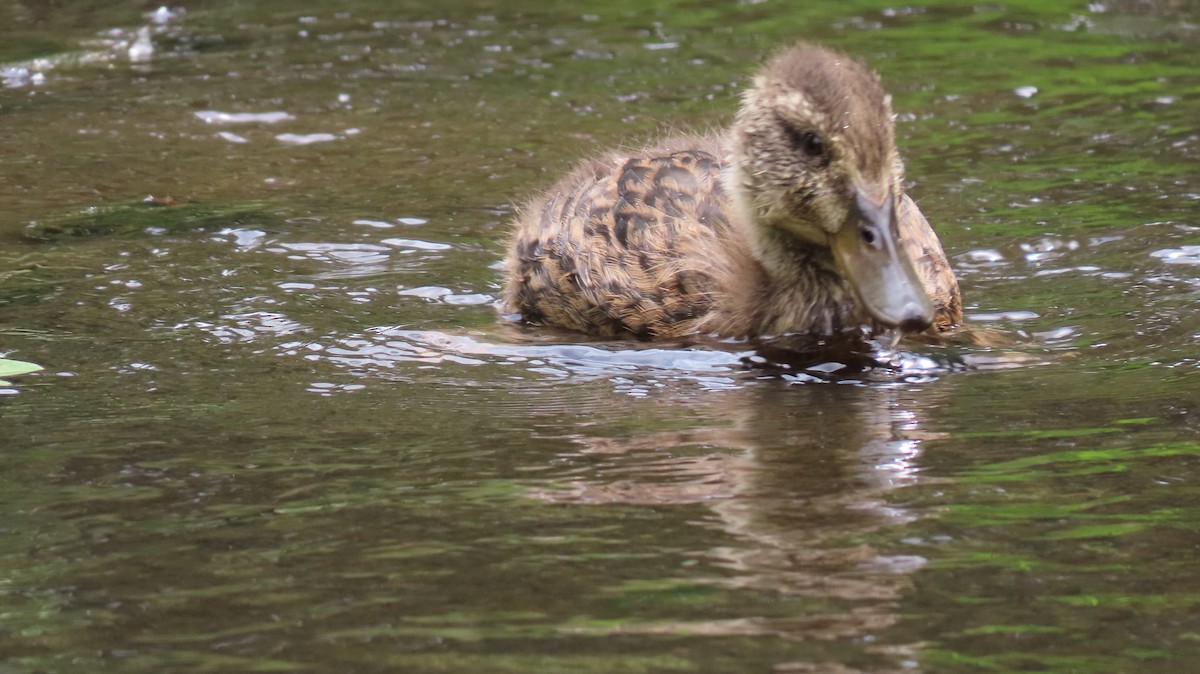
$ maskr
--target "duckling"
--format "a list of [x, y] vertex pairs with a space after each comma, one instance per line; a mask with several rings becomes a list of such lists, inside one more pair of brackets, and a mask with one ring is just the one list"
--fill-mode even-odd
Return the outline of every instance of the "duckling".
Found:
[[914, 202], [904, 193], [903, 166], [895, 145], [891, 99], [872, 70], [842, 53], [803, 42], [775, 54], [755, 77], [729, 130], [710, 135], [682, 135], [634, 152], [612, 152], [585, 162], [519, 212], [508, 247], [502, 308], [529, 323], [555, 326], [605, 338], [668, 339], [697, 335], [753, 339], [794, 332], [822, 338], [866, 329], [868, 335], [890, 330], [933, 334], [951, 329], [963, 319], [958, 284], [936, 235]]

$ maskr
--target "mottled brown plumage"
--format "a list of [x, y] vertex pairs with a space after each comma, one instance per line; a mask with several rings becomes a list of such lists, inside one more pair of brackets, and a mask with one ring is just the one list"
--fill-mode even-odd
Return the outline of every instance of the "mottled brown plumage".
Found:
[[873, 73], [843, 54], [801, 43], [775, 56], [756, 77], [730, 131], [706, 136], [681, 136], [632, 153], [614, 152], [586, 162], [521, 211], [509, 246], [504, 306], [530, 323], [553, 325], [604, 337], [634, 337], [645, 340], [702, 334], [749, 338], [795, 332], [826, 336], [866, 326], [874, 331], [897, 327], [905, 331], [946, 330], [962, 320], [958, 284], [935, 234], [903, 188], [903, 167], [896, 150], [890, 101]]

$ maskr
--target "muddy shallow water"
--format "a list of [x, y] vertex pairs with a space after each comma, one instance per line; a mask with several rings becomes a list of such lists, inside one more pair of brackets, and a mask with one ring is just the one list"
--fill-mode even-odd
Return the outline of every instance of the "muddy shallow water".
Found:
[[[1188, 2], [990, 3], [929, 7], [855, 1], [798, 8], [782, 3], [633, 3], [197, 2], [158, 12], [151, 3], [0, 2], [0, 355], [45, 367], [0, 385], [0, 666], [4, 671], [805, 672], [1181, 672], [1200, 655], [1200, 489], [1200, 318], [1200, 7]], [[494, 312], [501, 242], [513, 207], [596, 148], [651, 139], [665, 128], [706, 128], [727, 122], [750, 72], [766, 53], [797, 38], [819, 40], [870, 61], [894, 96], [912, 193], [940, 234], [961, 281], [971, 323], [1007, 336], [996, 346], [903, 344], [887, 356], [897, 368], [764, 369], [739, 345], [668, 347], [595, 343], [506, 324]]]

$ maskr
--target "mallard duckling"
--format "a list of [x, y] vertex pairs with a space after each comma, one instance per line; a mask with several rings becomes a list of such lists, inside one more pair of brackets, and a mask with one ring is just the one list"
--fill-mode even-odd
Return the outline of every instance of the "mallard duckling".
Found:
[[750, 339], [787, 333], [831, 336], [865, 327], [873, 333], [894, 329], [910, 333], [948, 329], [962, 320], [958, 284], [935, 233], [903, 187], [903, 166], [895, 145], [891, 100], [872, 71], [844, 54], [802, 42], [775, 55], [756, 76], [729, 131], [705, 136], [682, 136], [632, 153], [614, 152], [586, 162], [519, 213], [505, 263], [504, 309], [530, 323], [552, 325], [602, 337], [652, 340], [698, 334]]

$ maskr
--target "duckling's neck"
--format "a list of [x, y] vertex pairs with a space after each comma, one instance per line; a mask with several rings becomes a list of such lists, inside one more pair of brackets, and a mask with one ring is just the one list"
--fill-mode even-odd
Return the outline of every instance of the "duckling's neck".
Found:
[[837, 267], [831, 250], [827, 245], [796, 234], [810, 228], [783, 226], [771, 219], [785, 216], [773, 214], [769, 208], [759, 208], [749, 193], [745, 179], [734, 162], [727, 162], [721, 179], [730, 202], [731, 224], [747, 244], [750, 252], [762, 269], [763, 276], [753, 298], [744, 298], [762, 308], [755, 331], [761, 334], [779, 334], [787, 332], [819, 332], [829, 335], [864, 323], [851, 289]]
[[809, 238], [797, 234], [811, 228], [785, 226], [781, 221], [789, 216], [773, 209], [770, 203], [758, 204], [752, 194], [753, 187], [736, 161], [726, 160], [721, 177], [724, 190], [729, 197], [732, 224], [749, 246], [753, 255], [772, 279], [785, 284], [796, 278], [801, 271], [816, 266], [827, 272], [836, 272], [831, 250], [820, 239], [820, 229], [813, 227]]

